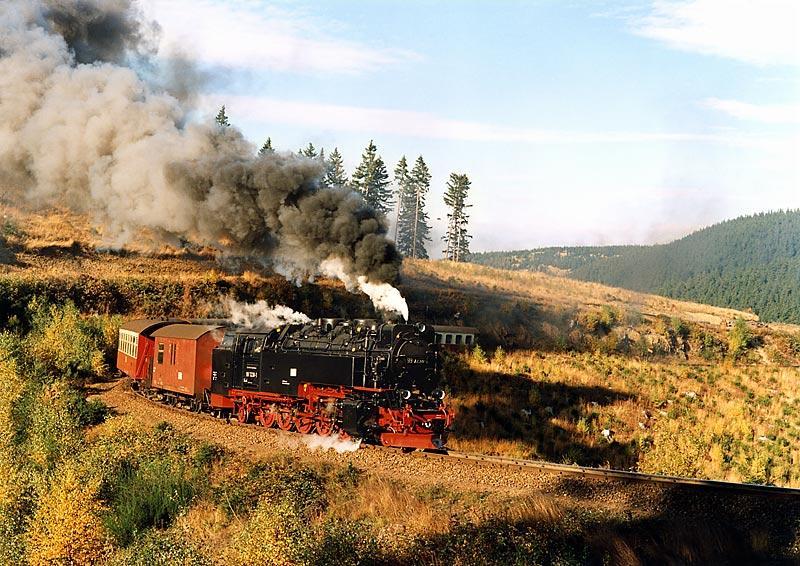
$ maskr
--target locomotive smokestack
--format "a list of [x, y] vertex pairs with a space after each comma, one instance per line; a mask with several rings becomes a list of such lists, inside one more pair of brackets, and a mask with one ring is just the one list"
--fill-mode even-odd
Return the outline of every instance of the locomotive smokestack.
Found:
[[180, 81], [179, 88], [170, 88], [165, 77], [142, 78], [135, 70], [154, 53], [159, 26], [142, 20], [131, 0], [5, 0], [0, 7], [0, 183], [8, 191], [15, 186], [32, 202], [66, 205], [77, 211], [91, 214], [104, 228], [104, 235], [112, 245], [122, 246], [143, 227], [165, 242], [189, 241], [265, 260], [290, 279], [303, 279], [323, 272], [321, 265], [328, 260], [339, 263], [344, 280], [379, 285], [396, 279], [401, 259], [387, 235], [387, 222], [350, 189], [319, 187], [320, 163], [288, 154], [272, 154], [256, 159], [253, 146], [233, 127], [222, 128], [211, 124], [187, 123], [187, 113], [181, 100], [192, 100], [191, 80]]

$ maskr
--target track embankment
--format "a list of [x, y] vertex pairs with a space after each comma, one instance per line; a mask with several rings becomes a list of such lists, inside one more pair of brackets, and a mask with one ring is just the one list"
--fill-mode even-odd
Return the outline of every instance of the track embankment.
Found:
[[508, 498], [536, 495], [549, 497], [598, 512], [626, 513], [629, 517], [699, 520], [726, 517], [726, 522], [731, 521], [768, 526], [779, 518], [783, 525], [788, 521], [800, 522], [800, 490], [766, 490], [757, 486], [735, 489], [736, 484], [692, 480], [686, 485], [660, 475], [656, 481], [649, 481], [640, 474], [467, 454], [405, 454], [398, 450], [366, 446], [351, 452], [337, 452], [333, 449], [314, 448], [316, 437], [247, 425], [231, 424], [212, 417], [162, 405], [135, 394], [123, 380], [95, 385], [96, 394], [118, 415], [127, 415], [148, 427], [167, 420], [174, 428], [199, 440], [211, 442], [246, 460], [256, 461], [280, 454], [288, 454], [303, 460], [339, 465], [350, 465], [413, 488], [442, 487], [457, 492], [477, 493], [482, 496]]

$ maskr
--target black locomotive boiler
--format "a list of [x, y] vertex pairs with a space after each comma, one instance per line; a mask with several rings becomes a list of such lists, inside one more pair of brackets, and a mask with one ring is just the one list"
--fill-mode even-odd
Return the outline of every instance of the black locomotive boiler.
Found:
[[426, 325], [381, 323], [371, 319], [321, 319], [307, 324], [288, 324], [267, 332], [228, 331], [218, 346], [212, 350], [210, 390], [206, 398], [206, 405], [219, 413], [230, 412], [241, 422], [256, 421], [264, 426], [324, 435], [339, 433], [389, 446], [409, 448], [438, 449], [444, 446], [453, 416], [444, 403], [444, 392], [439, 386], [439, 353], [434, 330]]

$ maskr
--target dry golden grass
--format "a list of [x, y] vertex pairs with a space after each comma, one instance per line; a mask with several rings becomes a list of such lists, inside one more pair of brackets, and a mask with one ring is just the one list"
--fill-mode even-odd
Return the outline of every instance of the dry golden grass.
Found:
[[410, 491], [406, 487], [379, 476], [374, 476], [359, 484], [355, 494], [349, 494], [346, 500], [338, 502], [333, 511], [335, 515], [350, 520], [368, 519], [392, 531], [399, 529], [414, 535], [424, 535], [445, 532], [451, 515], [448, 510], [435, 507]]
[[[651, 317], [662, 315], [679, 317], [690, 322], [718, 325], [739, 317], [752, 321], [758, 320], [757, 316], [751, 313], [678, 300], [605, 286], [597, 283], [584, 282], [539, 272], [501, 270], [473, 264], [444, 261], [407, 260], [403, 263], [403, 275], [413, 279], [437, 280], [464, 287], [470, 287], [479, 292], [491, 295], [503, 295], [510, 299], [523, 299], [530, 300], [549, 308], [591, 309], [607, 305], [628, 311], [634, 310], [642, 315]], [[789, 328], [800, 329], [791, 325], [781, 325]]]
[[13, 505], [21, 495], [19, 475], [13, 441], [15, 433], [14, 410], [20, 401], [24, 390], [24, 381], [20, 376], [14, 363], [5, 357], [4, 353], [0, 350], [0, 509], [6, 509]]
[[[738, 366], [731, 363], [698, 366], [593, 354], [548, 354], [520, 351], [506, 354], [501, 362], [481, 361], [467, 355], [466, 366], [451, 366], [452, 404], [457, 414], [454, 433], [448, 445], [459, 450], [568, 461], [621, 468], [636, 466], [643, 471], [719, 479], [800, 486], [800, 368], [763, 366]], [[603, 435], [604, 430], [611, 431], [611, 439]]]

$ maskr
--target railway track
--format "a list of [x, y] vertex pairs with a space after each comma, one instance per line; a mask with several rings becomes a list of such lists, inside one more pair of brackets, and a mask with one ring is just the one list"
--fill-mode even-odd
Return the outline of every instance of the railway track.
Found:
[[[641, 482], [733, 493], [786, 498], [792, 497], [800, 499], [800, 489], [756, 484], [749, 484], [715, 480], [709, 480], [600, 468], [554, 463], [542, 461], [443, 450], [434, 452], [418, 451], [407, 454], [408, 458], [440, 459], [444, 461], [455, 459], [473, 463], [477, 465], [513, 467], [531, 471], [537, 471], [564, 476], [579, 477], [590, 480], [614, 480], [626, 482]], [[222, 422], [217, 418], [205, 413], [199, 413], [157, 401], [146, 396], [141, 392], [130, 389], [137, 397], [160, 408], [216, 422]], [[397, 453], [400, 449], [368, 444], [369, 449], [387, 451]], [[258, 424], [238, 423], [235, 426], [250, 427], [262, 431], [267, 430]], [[275, 430], [276, 435], [284, 431]]]
[[785, 497], [796, 497], [800, 501], [800, 489], [756, 484], [748, 484], [715, 480], [708, 480], [610, 469], [588, 467], [522, 459], [447, 451], [441, 454], [421, 452], [412, 453], [413, 457], [436, 458], [455, 458], [486, 465], [514, 466], [525, 469], [536, 470], [568, 476], [575, 476], [590, 479], [610, 479], [631, 482], [646, 482], [732, 492]]

